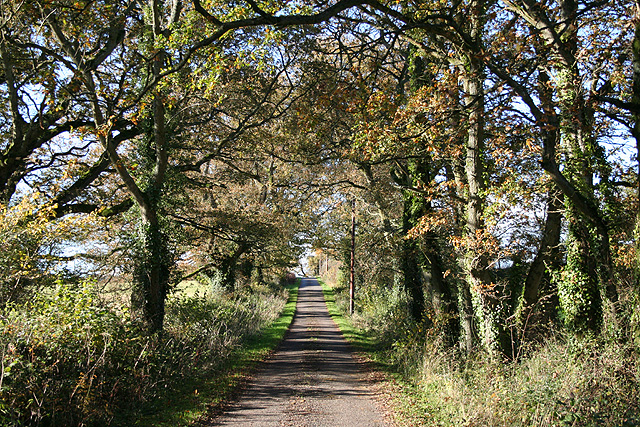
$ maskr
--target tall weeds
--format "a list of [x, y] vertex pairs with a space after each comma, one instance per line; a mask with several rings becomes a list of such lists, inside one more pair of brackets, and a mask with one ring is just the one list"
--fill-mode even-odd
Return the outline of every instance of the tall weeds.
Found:
[[[523, 349], [523, 356], [517, 361], [504, 361], [489, 357], [479, 352], [464, 356], [455, 349], [447, 349], [438, 339], [438, 334], [426, 326], [430, 321], [419, 323], [411, 321], [401, 295], [389, 291], [374, 298], [361, 300], [359, 313], [351, 318], [351, 323], [369, 336], [374, 335], [381, 346], [370, 356], [396, 373], [400, 386], [396, 399], [399, 416], [404, 426], [464, 426], [468, 427], [505, 426], [568, 426], [576, 427], [599, 426], [623, 427], [640, 426], [640, 352], [631, 339], [621, 339], [619, 331], [612, 327], [599, 336], [578, 338], [562, 332], [549, 331], [546, 338]], [[344, 294], [337, 289], [336, 301], [338, 306], [343, 306]], [[382, 303], [376, 298], [386, 298], [388, 302]]]
[[104, 302], [93, 285], [85, 283], [79, 286], [59, 285], [53, 293], [40, 296], [29, 304], [9, 306], [0, 316], [0, 349], [2, 360], [0, 375], [0, 426], [59, 426], [122, 425], [122, 419], [144, 404], [170, 392], [179, 384], [199, 376], [204, 376], [216, 369], [243, 340], [276, 319], [286, 300], [285, 295], [249, 294], [239, 297], [216, 295], [170, 298], [167, 306], [166, 327], [163, 333], [150, 336], [144, 335], [140, 326], [133, 322], [125, 307]]

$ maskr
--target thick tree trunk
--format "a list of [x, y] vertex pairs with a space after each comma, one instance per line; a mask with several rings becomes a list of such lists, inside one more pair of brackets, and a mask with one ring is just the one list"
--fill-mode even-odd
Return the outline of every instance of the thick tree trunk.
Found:
[[[538, 3], [503, 1], [509, 9], [530, 23], [543, 40], [537, 55], [548, 58], [553, 71], [556, 93], [552, 94], [549, 86], [539, 84], [539, 93], [542, 109], [538, 109], [530, 95], [523, 87], [514, 86], [534, 113], [543, 132], [557, 128], [562, 138], [560, 143], [553, 138], [543, 138], [542, 166], [564, 195], [565, 215], [568, 225], [567, 252], [567, 265], [564, 269], [563, 279], [558, 282], [560, 302], [568, 326], [578, 331], [598, 331], [602, 320], [601, 299], [600, 294], [603, 290], [615, 309], [618, 293], [613, 277], [613, 270], [609, 239], [609, 228], [599, 208], [592, 176], [599, 163], [606, 164], [602, 148], [598, 146], [593, 134], [594, 112], [585, 100], [584, 81], [580, 74], [578, 52], [579, 4], [574, 0], [558, 0], [560, 18], [554, 21], [552, 14], [556, 12], [540, 7]], [[556, 144], [562, 145], [563, 153], [562, 168], [556, 156]], [[550, 78], [540, 69], [540, 75], [548, 82]], [[607, 185], [606, 172], [601, 184]], [[560, 110], [559, 118], [555, 110]]]
[[355, 198], [352, 202], [352, 212], [350, 236], [350, 263], [349, 294], [349, 314], [353, 315], [355, 311], [355, 294], [356, 280], [355, 275], [356, 255], [355, 251], [356, 247], [355, 244], [356, 240], [356, 203]]
[[404, 281], [404, 288], [407, 293], [409, 302], [409, 312], [412, 318], [418, 321], [422, 320], [424, 311], [425, 303], [424, 291], [422, 281], [421, 269], [418, 260], [419, 253], [416, 241], [408, 240], [404, 242], [402, 266]]
[[[640, 104], [640, 0], [636, 0], [635, 5], [635, 11], [633, 19], [634, 29], [634, 37], [632, 43], [633, 64], [632, 89], [632, 104], [639, 108]], [[635, 286], [636, 298], [640, 298], [640, 202], [638, 212], [636, 212], [636, 221], [634, 233], [635, 243]], [[637, 192], [636, 196], [640, 199], [640, 112], [633, 113], [634, 123], [632, 134], [636, 142], [636, 148], [638, 164], [637, 168]], [[640, 346], [640, 307], [636, 306], [634, 316], [634, 338], [636, 345]]]
[[[154, 146], [153, 158], [148, 159], [155, 164], [148, 179], [146, 190], [142, 190], [128, 175], [118, 171], [132, 193], [140, 208], [139, 250], [133, 275], [134, 285], [132, 296], [132, 305], [134, 309], [142, 309], [143, 318], [150, 333], [162, 331], [165, 312], [165, 302], [171, 269], [173, 262], [165, 237], [162, 232], [159, 217], [159, 207], [164, 185], [168, 163], [165, 101], [163, 91], [156, 87], [153, 92], [153, 128], [152, 135]], [[161, 4], [156, 0], [149, 0], [152, 40], [157, 40], [163, 32], [161, 14]], [[153, 54], [152, 71], [154, 78], [158, 79], [161, 73], [166, 53], [162, 50], [150, 45], [150, 50]]]
[[[130, 173], [117, 151], [110, 132], [98, 136], [109, 158], [110, 162], [120, 177], [139, 209], [140, 215], [132, 270], [133, 278], [133, 286], [131, 300], [134, 317], [140, 314], [149, 333], [161, 331], [164, 318], [164, 306], [170, 270], [172, 263], [165, 239], [162, 233], [158, 216], [158, 208], [168, 160], [164, 146], [166, 138], [164, 127], [164, 108], [156, 106], [153, 113], [162, 115], [158, 117], [154, 116], [154, 140], [156, 144], [156, 164], [148, 183], [148, 189], [143, 191]], [[96, 94], [92, 75], [88, 72], [85, 76], [85, 85], [93, 97], [92, 102], [95, 121], [100, 127], [106, 123]]]
[[432, 303], [436, 317], [436, 322], [442, 323], [445, 342], [446, 347], [452, 347], [459, 342], [460, 334], [460, 323], [457, 303], [454, 297], [454, 293], [445, 278], [440, 250], [436, 234], [429, 234], [426, 238], [424, 251], [428, 266], [429, 280], [425, 280], [429, 285], [431, 291]]
[[4, 79], [7, 87], [9, 106], [9, 112], [11, 115], [11, 124], [10, 143], [1, 152], [2, 156], [0, 159], [0, 199], [3, 203], [8, 204], [16, 188], [16, 184], [14, 176], [19, 169], [23, 160], [16, 148], [23, 144], [22, 140], [24, 136], [23, 127], [25, 123], [19, 108], [19, 101], [13, 69], [13, 64], [9, 54], [6, 48], [6, 41], [0, 40], [0, 52], [2, 59]]
[[525, 316], [538, 303], [540, 296], [540, 287], [545, 277], [545, 273], [551, 265], [558, 265], [560, 237], [561, 233], [562, 215], [561, 211], [563, 207], [561, 193], [556, 189], [549, 191], [547, 204], [545, 225], [539, 249], [535, 257], [530, 266], [525, 282], [523, 292], [523, 307]]
[[171, 268], [173, 263], [166, 239], [161, 230], [158, 208], [162, 195], [168, 160], [166, 149], [165, 110], [161, 94], [155, 93], [154, 100], [153, 120], [154, 124], [153, 135], [155, 147], [155, 163], [153, 171], [149, 178], [148, 189], [142, 193], [143, 202], [139, 204], [140, 212], [138, 238], [138, 244], [133, 275], [132, 306], [134, 312], [140, 312], [149, 332], [154, 333], [162, 330], [165, 311], [165, 301], [167, 293]]
[[467, 354], [471, 354], [477, 341], [478, 335], [472, 298], [471, 291], [467, 281], [460, 281], [459, 290], [459, 297], [462, 332], [464, 333], [461, 343], [461, 349]]
[[235, 251], [223, 257], [219, 262], [216, 267], [218, 271], [219, 275], [220, 284], [226, 291], [231, 292], [235, 289], [236, 281], [236, 275], [238, 268], [238, 262], [241, 256], [247, 251], [247, 247], [243, 244], [239, 244]]
[[[633, 17], [634, 31], [634, 38], [632, 44], [633, 61], [632, 92], [632, 104], [640, 108], [640, 0], [636, 0], [635, 16]], [[636, 290], [640, 293], [640, 202], [639, 208], [636, 214], [635, 239], [636, 245], [635, 250]], [[638, 163], [638, 167], [637, 171], [638, 181], [636, 190], [638, 199], [640, 196], [640, 112], [633, 113], [634, 122], [634, 126], [632, 130], [632, 135], [636, 142], [636, 148]]]
[[158, 225], [157, 216], [154, 212], [141, 219], [138, 232], [137, 250], [135, 255], [133, 273], [133, 285], [131, 301], [133, 313], [140, 315], [146, 326], [147, 331], [151, 333], [162, 331], [165, 312], [165, 301], [167, 293], [170, 275], [171, 259], [170, 253], [167, 248], [166, 241]]
[[465, 256], [463, 267], [467, 277], [466, 285], [470, 291], [464, 290], [463, 294], [476, 294], [479, 306], [475, 307], [476, 316], [481, 320], [480, 330], [483, 346], [488, 353], [492, 354], [499, 349], [499, 331], [496, 288], [494, 289], [488, 267], [488, 255], [481, 249], [484, 230], [483, 216], [484, 202], [482, 194], [484, 187], [484, 165], [482, 157], [484, 148], [484, 76], [484, 66], [475, 54], [480, 52], [479, 40], [482, 23], [482, 2], [479, 1], [470, 17], [474, 22], [474, 33], [478, 38], [477, 52], [470, 52], [462, 75], [464, 88], [464, 105], [467, 112], [467, 121], [468, 129], [467, 136], [465, 169], [467, 185], [467, 197], [465, 238], [470, 245]]
[[[449, 346], [457, 344], [460, 334], [460, 327], [457, 304], [454, 298], [455, 293], [451, 288], [449, 283], [445, 280], [437, 235], [433, 233], [428, 233], [422, 239], [403, 240], [403, 249], [402, 266], [404, 282], [404, 287], [410, 299], [410, 311], [413, 318], [417, 320], [423, 320], [426, 301], [425, 292], [428, 288], [434, 311], [437, 317], [436, 322], [443, 322], [443, 331], [446, 336], [446, 344]], [[415, 193], [411, 190], [404, 190], [403, 236], [407, 235], [410, 229], [416, 226], [421, 218], [428, 214], [432, 209], [431, 202], [425, 199], [423, 195]], [[431, 181], [433, 174], [431, 159], [426, 157], [421, 159], [408, 162], [405, 173], [402, 177], [396, 176], [397, 181], [406, 187], [417, 187]]]
[[[545, 225], [537, 254], [530, 266], [523, 288], [523, 298], [518, 321], [521, 328], [532, 325], [530, 316], [533, 312], [540, 299], [540, 288], [544, 279], [551, 285], [549, 269], [557, 270], [560, 266], [560, 243], [562, 224], [563, 194], [559, 187], [552, 183], [548, 195]], [[542, 109], [548, 126], [542, 130], [543, 147], [546, 158], [552, 159], [555, 165], [555, 150], [560, 138], [559, 127], [553, 101], [553, 94], [550, 88], [548, 75], [540, 71], [538, 88]], [[545, 304], [544, 310], [558, 311], [551, 304]], [[546, 318], [554, 317], [555, 313], [542, 312], [542, 316]], [[554, 299], [557, 299], [557, 289]], [[543, 155], [543, 164], [546, 162]]]
[[[459, 317], [461, 338], [460, 343], [461, 352], [462, 351], [469, 355], [473, 350], [477, 337], [476, 323], [474, 317], [473, 303], [468, 280], [459, 280], [457, 284], [457, 301], [459, 309]], [[464, 159], [453, 159], [451, 166], [447, 169], [448, 179], [456, 183], [455, 188], [464, 188], [466, 185], [466, 179], [464, 163]], [[454, 219], [458, 236], [464, 235], [465, 231], [465, 207], [463, 203], [458, 201], [455, 206], [456, 209]], [[459, 199], [452, 188], [452, 193], [451, 197], [455, 201]], [[460, 124], [452, 122], [452, 128], [457, 128]], [[464, 272], [464, 265], [461, 266]], [[463, 260], [460, 260], [461, 265]]]
[[[422, 320], [425, 304], [424, 290], [422, 281], [421, 266], [423, 264], [419, 244], [415, 239], [404, 239], [402, 246], [402, 259], [401, 266], [403, 274], [403, 285], [409, 301], [409, 311], [412, 318], [418, 321]], [[408, 232], [416, 225], [418, 220], [425, 214], [425, 201], [422, 197], [415, 194], [409, 190], [404, 190], [403, 199], [404, 197], [402, 224], [402, 235], [407, 236]], [[414, 180], [420, 180], [420, 176], [411, 176], [411, 172], [415, 175], [420, 173], [419, 161], [410, 166], [409, 171], [404, 175], [405, 185], [408, 187], [412, 186]]]
[[[565, 198], [565, 215], [568, 225], [567, 250], [567, 263], [564, 276], [559, 285], [560, 302], [567, 326], [578, 332], [599, 331], [602, 320], [602, 303], [600, 294], [597, 265], [610, 262], [610, 257], [597, 259], [598, 248], [589, 224], [584, 221], [584, 210], [601, 223], [593, 197], [593, 168], [594, 144], [591, 126], [592, 117], [587, 110], [582, 92], [581, 81], [575, 61], [568, 62], [567, 57], [575, 58], [577, 50], [577, 28], [576, 24], [577, 4], [572, 0], [562, 1], [562, 18], [568, 25], [563, 46], [564, 57], [558, 54], [557, 65], [558, 96], [560, 104], [560, 129], [563, 151], [567, 153], [563, 174], [568, 178], [570, 186], [581, 195], [586, 207], [577, 204], [569, 197]], [[605, 231], [606, 246], [599, 248], [607, 253], [609, 244], [605, 226], [600, 227], [596, 222], [597, 232]]]
[[220, 284], [227, 292], [231, 292], [235, 289], [236, 275], [236, 268], [237, 260], [234, 256], [230, 256], [220, 261], [217, 267], [218, 272], [219, 276]]

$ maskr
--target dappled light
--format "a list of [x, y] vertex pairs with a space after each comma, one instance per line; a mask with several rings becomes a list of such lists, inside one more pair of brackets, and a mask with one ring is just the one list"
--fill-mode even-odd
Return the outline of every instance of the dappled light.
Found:
[[[385, 420], [405, 425], [484, 426], [640, 426], [640, 8], [638, 1], [546, 0], [542, 1], [250, 0], [0, 0], [0, 426], [188, 425], [211, 421], [236, 398], [257, 364], [275, 348], [294, 315], [299, 274], [321, 279], [324, 294], [305, 277], [296, 321], [272, 366], [297, 365], [295, 370], [278, 374], [278, 384], [256, 384], [253, 407], [268, 424], [305, 416], [321, 424], [315, 402], [375, 397], [390, 415]], [[310, 335], [299, 324], [324, 324], [323, 297], [342, 333], [380, 381], [360, 389], [349, 378], [354, 366], [339, 332], [325, 324]], [[314, 358], [313, 344], [322, 344], [322, 369]], [[310, 399], [291, 398], [304, 388]]]

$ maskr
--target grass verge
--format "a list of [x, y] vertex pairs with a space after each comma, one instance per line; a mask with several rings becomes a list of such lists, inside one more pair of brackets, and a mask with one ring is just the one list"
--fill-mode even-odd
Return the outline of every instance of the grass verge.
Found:
[[317, 279], [321, 286], [328, 310], [330, 315], [341, 331], [343, 335], [352, 346], [358, 351], [366, 353], [374, 352], [378, 347], [378, 342], [375, 336], [368, 334], [352, 325], [337, 306], [334, 292], [332, 288], [320, 279]]
[[277, 346], [283, 338], [291, 323], [296, 310], [300, 278], [295, 283], [287, 286], [289, 297], [281, 315], [272, 325], [249, 339], [229, 356], [214, 376], [203, 379], [188, 380], [182, 385], [176, 387], [176, 392], [169, 397], [160, 399], [146, 409], [145, 414], [135, 425], [142, 427], [178, 427], [191, 425], [221, 412], [225, 402], [237, 395], [242, 385], [260, 362], [264, 361]]
[[[557, 333], [543, 342], [531, 347], [525, 356], [515, 364], [490, 358], [480, 352], [467, 356], [457, 353], [455, 349], [446, 349], [436, 340], [430, 339], [418, 324], [402, 323], [402, 318], [383, 316], [376, 320], [370, 313], [379, 314], [383, 311], [369, 306], [353, 317], [344, 314], [346, 304], [343, 289], [334, 289], [322, 284], [329, 311], [345, 336], [377, 372], [375, 389], [390, 410], [396, 423], [403, 426], [482, 427], [640, 427], [640, 353], [634, 344], [608, 336], [576, 338], [570, 335]], [[376, 336], [382, 336], [376, 346]]]

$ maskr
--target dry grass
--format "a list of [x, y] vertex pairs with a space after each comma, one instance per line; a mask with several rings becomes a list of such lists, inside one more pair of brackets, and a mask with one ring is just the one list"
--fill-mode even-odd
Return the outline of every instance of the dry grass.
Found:
[[[593, 426], [618, 427], [640, 426], [640, 350], [631, 339], [622, 339], [620, 329], [608, 318], [602, 335], [597, 338], [577, 338], [565, 333], [550, 333], [544, 341], [523, 349], [523, 355], [518, 362], [507, 362], [490, 358], [481, 353], [463, 357], [455, 350], [444, 350], [434, 333], [407, 319], [406, 310], [398, 309], [402, 301], [395, 300], [366, 307], [352, 318], [341, 312], [342, 324], [354, 339], [379, 342], [379, 346], [362, 347], [369, 357], [390, 373], [389, 387], [392, 391], [397, 423], [404, 426], [507, 427], [589, 427]], [[344, 307], [344, 296], [336, 295], [337, 308]]]

